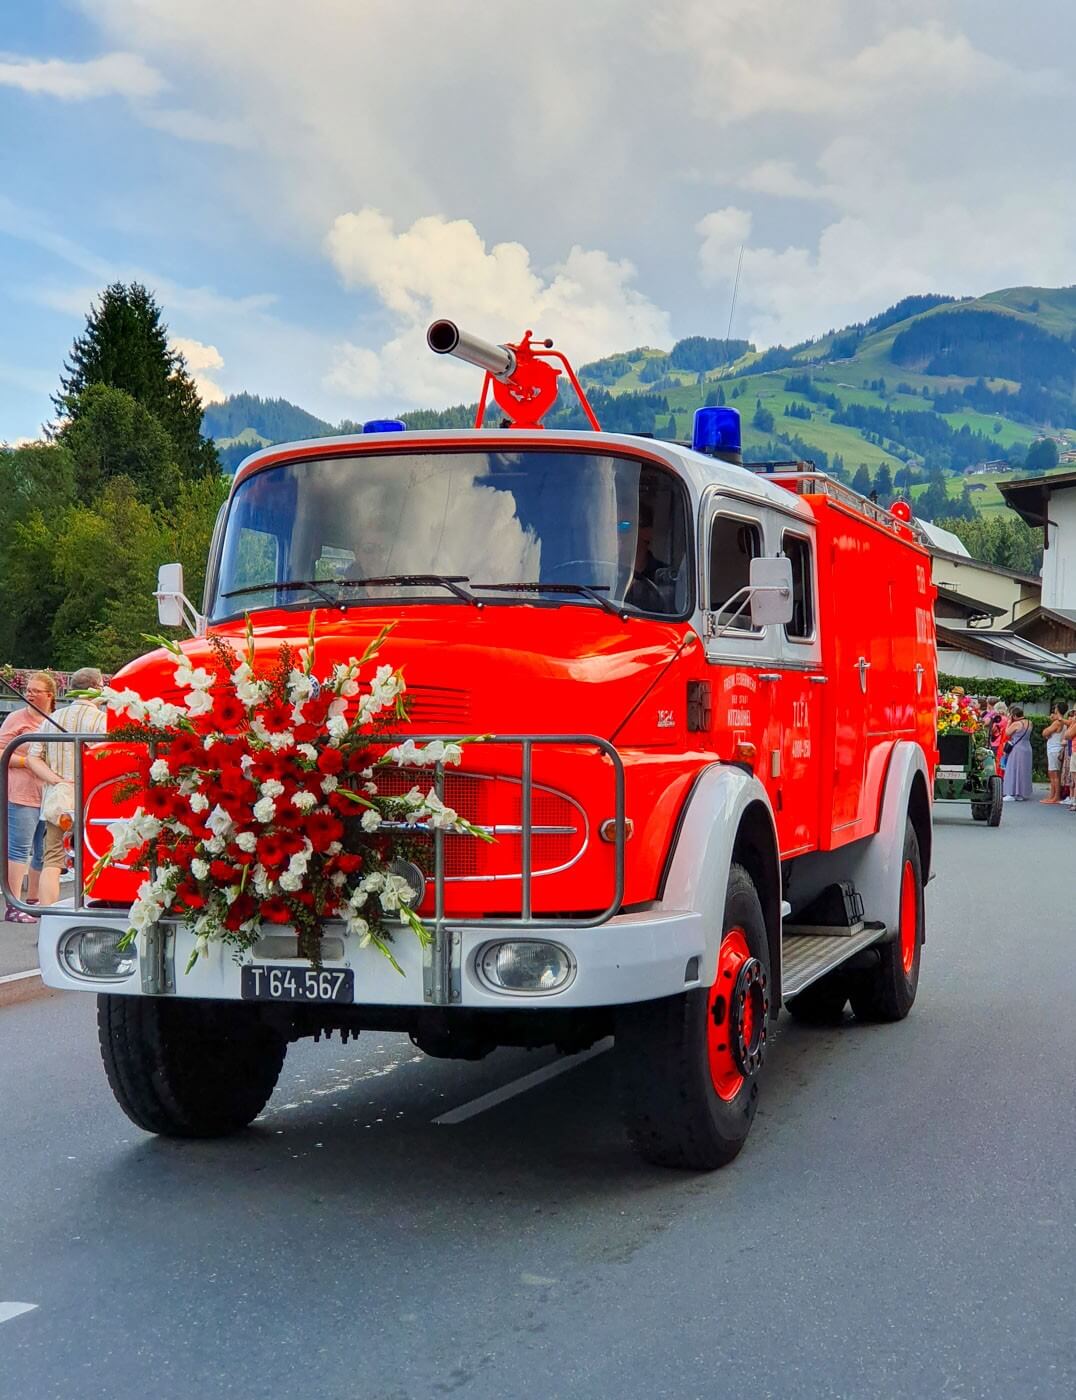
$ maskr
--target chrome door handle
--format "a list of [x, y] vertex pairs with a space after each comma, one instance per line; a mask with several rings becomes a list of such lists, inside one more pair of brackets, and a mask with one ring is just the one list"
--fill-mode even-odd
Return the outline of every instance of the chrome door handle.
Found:
[[782, 677], [782, 673], [760, 673], [758, 676], [758, 680], [762, 682], [778, 682]]
[[867, 692], [867, 671], [871, 668], [871, 663], [861, 656], [857, 661], [856, 666], [859, 672], [860, 686], [863, 693]]
[[818, 685], [822, 685], [828, 683], [828, 677], [820, 675], [813, 675], [808, 678], [810, 683]]
[[921, 664], [917, 664], [914, 669], [916, 676], [916, 686], [917, 694], [922, 692], [923, 676], [926, 668]]

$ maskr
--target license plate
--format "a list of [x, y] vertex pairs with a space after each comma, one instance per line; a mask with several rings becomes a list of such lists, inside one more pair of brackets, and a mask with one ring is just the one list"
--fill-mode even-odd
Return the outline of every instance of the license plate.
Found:
[[246, 999], [272, 1001], [352, 1003], [354, 999], [354, 975], [352, 969], [333, 970], [296, 967], [278, 967], [253, 964], [241, 967], [241, 998]]

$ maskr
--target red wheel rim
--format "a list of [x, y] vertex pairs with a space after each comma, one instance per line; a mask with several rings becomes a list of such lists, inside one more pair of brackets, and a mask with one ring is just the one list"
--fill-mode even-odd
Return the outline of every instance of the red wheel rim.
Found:
[[[725, 933], [719, 953], [717, 974], [709, 993], [707, 1024], [708, 1060], [712, 1083], [718, 1096], [725, 1101], [733, 1100], [743, 1086], [744, 1076], [735, 1058], [731, 1020], [733, 995], [739, 973], [752, 956], [742, 927], [734, 927]], [[749, 998], [744, 1010], [743, 1023], [745, 1041], [750, 1045], [757, 1031], [753, 1007]]]
[[900, 939], [903, 969], [906, 975], [910, 976], [914, 965], [918, 936], [918, 892], [916, 874], [912, 863], [909, 859], [904, 865], [902, 881], [900, 915]]

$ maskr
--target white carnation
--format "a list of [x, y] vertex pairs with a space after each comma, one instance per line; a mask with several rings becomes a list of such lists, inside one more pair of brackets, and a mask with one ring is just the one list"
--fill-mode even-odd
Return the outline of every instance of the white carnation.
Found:
[[256, 848], [257, 837], [253, 832], [244, 831], [237, 834], [235, 838], [235, 843], [240, 850], [247, 853], [252, 853]]
[[339, 784], [338, 776], [332, 774], [327, 774], [322, 779], [320, 784], [321, 792], [327, 795], [336, 790]]
[[306, 791], [299, 791], [294, 794], [291, 800], [296, 809], [304, 813], [311, 811], [316, 804], [318, 799], [314, 793]]
[[167, 761], [159, 757], [151, 764], [149, 772], [150, 778], [155, 782], [164, 782], [172, 775]]
[[191, 860], [190, 871], [196, 880], [204, 880], [208, 877], [209, 871], [209, 864], [204, 860], [197, 857]]
[[259, 792], [262, 797], [274, 798], [280, 795], [284, 792], [284, 787], [282, 783], [274, 779], [268, 779], [260, 785]]
[[199, 813], [207, 810], [209, 806], [209, 801], [205, 794], [200, 791], [194, 791], [189, 798], [189, 805], [194, 812]]
[[368, 833], [376, 832], [383, 822], [379, 812], [372, 809], [368, 809], [363, 812], [361, 819], [361, 823], [362, 829]]
[[316, 762], [318, 754], [316, 748], [311, 744], [305, 743], [297, 746], [297, 753], [308, 761], [312, 763]]
[[301, 875], [293, 873], [290, 870], [283, 873], [279, 879], [279, 885], [281, 889], [286, 892], [298, 892], [302, 887], [303, 880]]
[[275, 802], [270, 796], [259, 799], [254, 805], [253, 814], [257, 821], [263, 824], [271, 822], [275, 814], [276, 808]]

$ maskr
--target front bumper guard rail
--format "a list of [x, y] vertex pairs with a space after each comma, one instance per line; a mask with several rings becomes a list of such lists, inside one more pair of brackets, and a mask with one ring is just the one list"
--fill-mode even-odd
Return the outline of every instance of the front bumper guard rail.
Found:
[[[445, 914], [445, 838], [450, 835], [455, 839], [469, 839], [418, 823], [414, 829], [432, 837], [433, 853], [434, 910], [430, 943], [423, 958], [424, 1000], [435, 1005], [448, 1005], [460, 1000], [462, 930], [466, 928], [510, 929], [551, 931], [595, 927], [609, 921], [623, 904], [626, 833], [624, 764], [611, 743], [594, 735], [570, 734], [513, 734], [482, 736], [483, 747], [510, 747], [520, 750], [521, 913], [519, 917], [451, 918]], [[532, 888], [533, 792], [533, 752], [538, 745], [592, 749], [611, 763], [614, 784], [613, 847], [613, 891], [609, 902], [599, 913], [578, 917], [534, 916]], [[40, 917], [73, 915], [89, 921], [114, 922], [116, 909], [86, 902], [84, 859], [85, 797], [83, 761], [85, 746], [108, 744], [107, 736], [77, 732], [60, 734], [27, 733], [12, 740], [0, 755], [0, 793], [6, 793], [11, 760], [20, 747], [42, 742], [72, 744], [76, 749], [73, 784], [75, 818], [72, 829], [74, 892], [72, 903], [50, 908], [27, 904], [9, 888], [6, 861], [0, 862], [0, 889], [9, 907]], [[411, 733], [404, 735], [378, 735], [376, 745], [390, 747], [410, 739], [417, 743], [460, 742], [471, 736]], [[445, 765], [432, 765], [434, 791], [443, 801]], [[7, 803], [0, 800], [0, 850], [7, 850]], [[139, 741], [121, 740], [126, 747]]]

